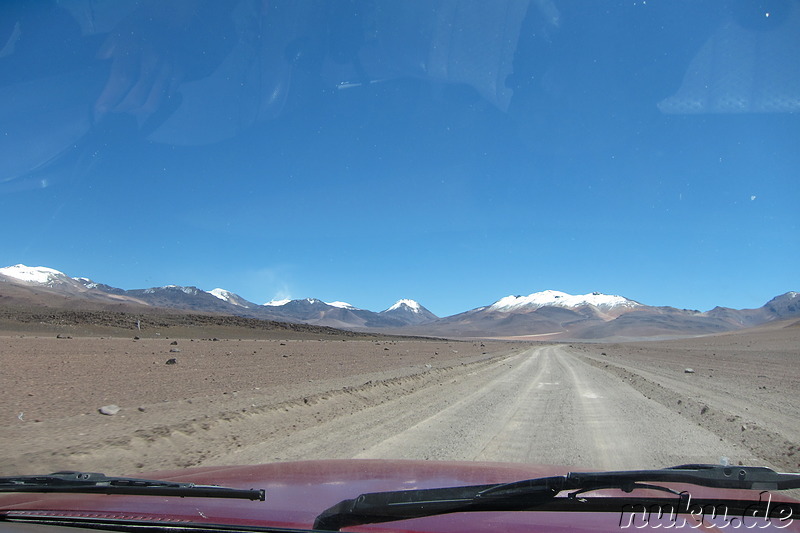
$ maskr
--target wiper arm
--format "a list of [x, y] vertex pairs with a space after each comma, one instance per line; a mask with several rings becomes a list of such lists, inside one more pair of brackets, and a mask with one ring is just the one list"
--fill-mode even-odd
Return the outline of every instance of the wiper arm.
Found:
[[[800, 474], [784, 474], [762, 467], [739, 467], [693, 464], [655, 470], [592, 472], [572, 472], [562, 476], [545, 477], [503, 484], [413, 490], [362, 494], [354, 499], [345, 500], [328, 509], [318, 516], [314, 525], [315, 529], [338, 531], [341, 527], [422, 517], [455, 512], [541, 510], [551, 507], [563, 509], [565, 503], [573, 506], [582, 502], [575, 496], [588, 491], [603, 489], [618, 489], [628, 492], [638, 489], [654, 489], [680, 494], [672, 489], [648, 483], [679, 483], [726, 489], [777, 490], [800, 488]], [[561, 491], [572, 491], [567, 498], [556, 498]], [[602, 498], [605, 502], [614, 501], [609, 498]]]
[[[572, 472], [562, 477], [560, 490], [575, 490], [579, 493], [593, 490], [614, 488], [629, 492], [637, 488], [664, 489], [663, 487], [648, 486], [644, 487], [643, 483], [653, 482], [690, 484], [699, 486], [728, 489], [763, 490], [781, 490], [800, 488], [800, 474], [777, 473], [767, 467], [737, 467], [718, 465], [690, 464], [655, 470], [613, 471], [603, 472]], [[536, 492], [543, 478], [498, 485], [480, 493], [481, 498], [500, 497], [508, 493], [516, 494], [529, 488]]]
[[209, 485], [200, 485], [167, 481], [120, 477], [108, 477], [101, 473], [62, 471], [47, 475], [12, 476], [0, 477], [0, 492], [72, 493], [122, 494], [130, 495], [196, 497], [217, 498], [233, 498], [265, 501], [265, 491], [261, 489], [238, 489]]

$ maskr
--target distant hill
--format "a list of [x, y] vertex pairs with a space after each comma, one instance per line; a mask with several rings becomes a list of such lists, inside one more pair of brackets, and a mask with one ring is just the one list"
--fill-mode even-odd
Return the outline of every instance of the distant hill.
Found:
[[389, 308], [379, 312], [357, 308], [343, 301], [325, 302], [314, 298], [274, 301], [259, 305], [221, 288], [206, 291], [196, 287], [171, 285], [141, 289], [125, 290], [84, 278], [72, 278], [53, 268], [16, 265], [0, 269], [0, 305], [35, 306], [63, 309], [89, 309], [145, 312], [158, 309], [169, 309], [197, 313], [210, 313], [289, 323], [332, 327], [344, 330], [460, 337], [505, 337], [588, 340], [677, 337], [719, 333], [800, 317], [800, 294], [789, 292], [775, 297], [757, 309], [734, 309], [718, 307], [706, 312], [646, 305], [626, 297], [595, 292], [582, 295], [573, 295], [553, 290], [500, 298], [492, 304], [446, 317], [438, 317], [416, 301], [402, 298]]

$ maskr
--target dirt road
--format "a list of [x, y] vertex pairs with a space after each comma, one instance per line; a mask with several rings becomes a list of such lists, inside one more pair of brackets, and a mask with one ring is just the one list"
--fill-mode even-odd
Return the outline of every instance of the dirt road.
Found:
[[[797, 471], [800, 409], [800, 365], [796, 365], [799, 328], [790, 328], [755, 334], [713, 337], [661, 343], [546, 345], [499, 342], [429, 340], [190, 340], [77, 337], [73, 339], [8, 336], [0, 344], [4, 372], [0, 373], [0, 473], [9, 474], [75, 469], [121, 474], [204, 465], [242, 464], [329, 458], [392, 458], [523, 462], [603, 469], [653, 468], [688, 463], [717, 463], [723, 455], [735, 463], [766, 465], [784, 471]], [[97, 406], [117, 402], [122, 410], [115, 416], [100, 415]], [[177, 364], [163, 364], [178, 346]], [[693, 375], [683, 373], [688, 366], [698, 369]]]
[[389, 458], [500, 461], [561, 464], [604, 469], [646, 468], [695, 462], [718, 462], [721, 456], [751, 464], [765, 462], [737, 443], [728, 441], [642, 394], [611, 373], [588, 363], [565, 346], [544, 346], [530, 349], [508, 357], [472, 365], [463, 372], [448, 372], [404, 395], [281, 437], [238, 448], [236, 452], [211, 459], [208, 464], [241, 463], [318, 458]]

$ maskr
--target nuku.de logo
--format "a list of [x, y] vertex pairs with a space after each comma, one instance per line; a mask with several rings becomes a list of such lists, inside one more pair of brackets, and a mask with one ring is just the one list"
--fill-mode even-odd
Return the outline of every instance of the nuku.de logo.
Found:
[[771, 494], [767, 491], [762, 491], [757, 502], [750, 503], [742, 513], [731, 513], [726, 503], [692, 503], [692, 495], [685, 491], [680, 493], [680, 500], [674, 504], [657, 504], [647, 505], [643, 503], [626, 504], [621, 511], [619, 525], [620, 529], [665, 528], [695, 528], [712, 526], [721, 529], [760, 529], [768, 527], [782, 529], [791, 525], [793, 521], [793, 508], [784, 502], [773, 503]]

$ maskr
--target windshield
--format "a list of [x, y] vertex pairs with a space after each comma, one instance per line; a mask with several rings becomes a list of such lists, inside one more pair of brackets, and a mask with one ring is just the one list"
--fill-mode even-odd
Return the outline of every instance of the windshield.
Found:
[[476, 0], [133, 1], [47, 0], [3, 2], [0, 8], [0, 227], [0, 475], [79, 470], [121, 475], [194, 467], [337, 459], [497, 462], [617, 470], [719, 462], [800, 470], [800, 300], [798, 296], [800, 123], [800, 2], [793, 0], [658, 1]]

